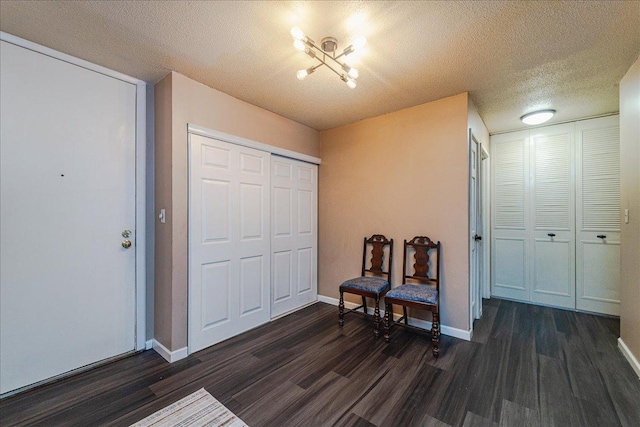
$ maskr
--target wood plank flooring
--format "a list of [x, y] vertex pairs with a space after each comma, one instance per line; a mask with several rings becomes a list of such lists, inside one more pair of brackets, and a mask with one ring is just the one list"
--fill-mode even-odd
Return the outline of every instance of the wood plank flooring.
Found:
[[475, 323], [474, 340], [468, 342], [442, 335], [439, 360], [431, 356], [429, 335], [395, 328], [390, 345], [373, 338], [371, 322], [358, 315], [347, 315], [343, 329], [338, 327], [337, 307], [319, 303], [193, 355], [172, 365], [151, 350], [75, 376], [0, 401], [0, 424], [4, 426], [25, 425], [48, 426], [129, 425], [203, 387], [250, 426], [502, 426], [640, 426], [640, 381], [618, 350], [619, 320], [495, 299], [484, 301], [484, 317]]

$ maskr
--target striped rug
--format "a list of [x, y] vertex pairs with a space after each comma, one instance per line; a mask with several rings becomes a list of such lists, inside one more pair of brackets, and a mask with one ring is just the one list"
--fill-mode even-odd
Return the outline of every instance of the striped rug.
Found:
[[188, 396], [160, 410], [140, 421], [130, 427], [167, 427], [180, 426], [199, 427], [203, 426], [216, 427], [248, 427], [245, 423], [202, 388]]

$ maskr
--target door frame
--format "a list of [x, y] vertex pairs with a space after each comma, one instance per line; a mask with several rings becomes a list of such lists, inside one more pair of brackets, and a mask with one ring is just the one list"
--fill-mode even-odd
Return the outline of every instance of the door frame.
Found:
[[[473, 133], [470, 127], [468, 133], [469, 154], [468, 171], [469, 188], [468, 189], [469, 247], [468, 257], [469, 267], [469, 314], [470, 330], [473, 331], [473, 324], [475, 319], [479, 319], [482, 315], [482, 307], [484, 268], [484, 254], [486, 254], [485, 236], [482, 236], [483, 240], [479, 243], [475, 242], [474, 236], [471, 236], [471, 209], [477, 209], [474, 217], [476, 221], [476, 235], [478, 231], [478, 213], [481, 213], [482, 219], [481, 227], [484, 228], [485, 223], [484, 212], [484, 190], [483, 169], [480, 165], [484, 157], [482, 144], [478, 140]], [[476, 179], [475, 206], [472, 206], [471, 189], [472, 182], [471, 177], [472, 170], [473, 152], [472, 146], [475, 144], [476, 150]], [[476, 259], [476, 279], [475, 281], [472, 266], [474, 262], [472, 255], [471, 245], [477, 245], [475, 253]]]
[[491, 215], [491, 188], [490, 184], [491, 168], [490, 156], [485, 146], [481, 144], [481, 179], [480, 183], [482, 196], [481, 201], [482, 219], [483, 225], [482, 229], [483, 237], [483, 241], [481, 253], [482, 272], [480, 280], [481, 284], [481, 298], [489, 299], [491, 295], [490, 282], [491, 284], [490, 275], [491, 270], [490, 266], [491, 246], [491, 225], [490, 221]]
[[[146, 82], [46, 47], [12, 35], [4, 32], [0, 32], [0, 40], [101, 74], [132, 84], [136, 86], [136, 118], [135, 165], [136, 169], [135, 188], [135, 287], [136, 300], [135, 351], [147, 348], [146, 332], [147, 290], [147, 261], [146, 204], [147, 184], [146, 175], [146, 142], [147, 135], [146, 104]], [[153, 261], [153, 254], [149, 255]]]

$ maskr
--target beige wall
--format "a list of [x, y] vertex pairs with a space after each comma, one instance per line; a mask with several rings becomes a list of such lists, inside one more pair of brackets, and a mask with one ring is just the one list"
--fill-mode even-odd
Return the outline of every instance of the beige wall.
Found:
[[319, 169], [319, 295], [339, 298], [338, 288], [341, 282], [360, 273], [363, 236], [380, 233], [394, 239], [394, 285], [398, 285], [402, 271], [402, 241], [417, 235], [427, 235], [442, 242], [442, 264], [441, 317], [443, 325], [465, 330], [469, 330], [468, 211], [468, 95], [465, 93], [337, 128], [320, 132], [322, 164]]
[[156, 212], [165, 207], [167, 214], [167, 224], [156, 223], [155, 338], [172, 351], [185, 347], [187, 343], [187, 217], [188, 174], [187, 153], [187, 123], [193, 124], [312, 156], [320, 157], [319, 133], [313, 129], [237, 99], [199, 83], [177, 73], [171, 73], [156, 85]]
[[[171, 328], [172, 312], [171, 281], [172, 248], [171, 243], [173, 229], [170, 216], [165, 224], [161, 224], [155, 215], [154, 268], [154, 333], [153, 337], [170, 349], [172, 343]], [[160, 207], [167, 207], [171, 205], [171, 190], [172, 186], [171, 173], [171, 133], [172, 125], [171, 120], [172, 80], [170, 76], [155, 85], [154, 101], [155, 113], [155, 146], [154, 150], [155, 158], [155, 213], [159, 212]]]
[[625, 208], [629, 209], [629, 225], [622, 221], [621, 230], [621, 338], [634, 355], [636, 359], [640, 361], [640, 119], [640, 57], [627, 73], [620, 83], [621, 191], [621, 206], [623, 216]]

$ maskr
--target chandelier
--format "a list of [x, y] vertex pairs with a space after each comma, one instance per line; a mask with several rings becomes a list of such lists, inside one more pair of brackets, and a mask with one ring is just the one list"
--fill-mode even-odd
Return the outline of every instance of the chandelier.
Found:
[[324, 37], [318, 46], [297, 27], [293, 27], [290, 32], [294, 39], [294, 49], [305, 53], [310, 57], [321, 62], [316, 65], [305, 69], [299, 70], [296, 75], [299, 80], [303, 80], [307, 76], [323, 65], [327, 67], [352, 89], [356, 87], [356, 80], [359, 75], [358, 70], [346, 64], [341, 58], [345, 57], [351, 53], [364, 47], [367, 40], [363, 37], [359, 37], [339, 54], [337, 54], [338, 43], [336, 38], [332, 37]]

